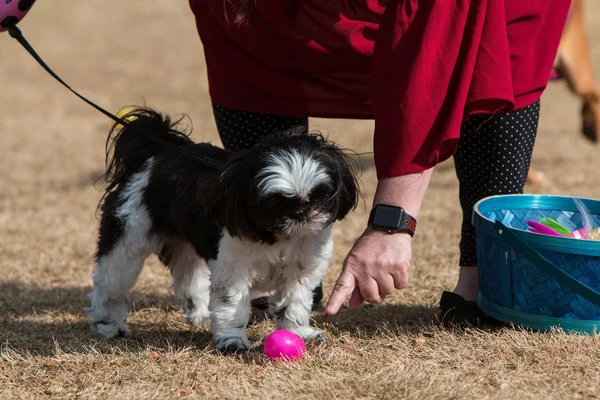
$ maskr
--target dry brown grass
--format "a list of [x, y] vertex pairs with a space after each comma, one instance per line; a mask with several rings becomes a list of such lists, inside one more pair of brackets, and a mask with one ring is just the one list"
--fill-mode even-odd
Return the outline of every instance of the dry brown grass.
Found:
[[[437, 168], [422, 214], [414, 254], [411, 287], [390, 297], [386, 304], [352, 311], [345, 309], [336, 317], [314, 314], [315, 324], [325, 328], [329, 341], [309, 349], [306, 358], [297, 364], [272, 364], [261, 353], [260, 342], [273, 327], [267, 322], [250, 327], [250, 338], [259, 345], [246, 357], [224, 357], [214, 353], [207, 330], [186, 327], [169, 291], [169, 273], [154, 259], [149, 261], [132, 296], [132, 339], [105, 341], [91, 334], [82, 310], [87, 304], [97, 225], [94, 211], [102, 192], [93, 183], [103, 170], [103, 146], [109, 121], [75, 98], [50, 78], [6, 35], [1, 35], [0, 89], [2, 112], [0, 124], [0, 398], [214, 398], [517, 398], [590, 398], [600, 396], [600, 338], [528, 333], [514, 330], [457, 333], [438, 328], [435, 308], [441, 291], [452, 287], [457, 275], [459, 212], [455, 174], [450, 161]], [[168, 113], [188, 113], [195, 123], [194, 140], [217, 140], [209, 105], [201, 48], [186, 2], [109, 0], [39, 2], [22, 26], [27, 37], [66, 80], [110, 109], [143, 101]], [[578, 137], [577, 103], [561, 84], [552, 84], [544, 99], [539, 143], [533, 165], [546, 173], [553, 185], [539, 190], [600, 198], [597, 169], [598, 150]], [[371, 122], [313, 121], [343, 145], [361, 152], [370, 151]], [[337, 251], [325, 283], [329, 291], [347, 251], [366, 223], [366, 209], [363, 205], [336, 229]], [[365, 205], [370, 203], [375, 181], [371, 157], [364, 160]], [[588, 7], [592, 38], [600, 33], [600, 13]], [[595, 60], [600, 62], [600, 42], [592, 49]]]

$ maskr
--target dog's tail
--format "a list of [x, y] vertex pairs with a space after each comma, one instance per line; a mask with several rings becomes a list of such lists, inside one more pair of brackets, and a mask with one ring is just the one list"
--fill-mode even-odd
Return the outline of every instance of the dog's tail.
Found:
[[138, 171], [148, 159], [165, 150], [164, 146], [152, 139], [153, 137], [177, 146], [193, 143], [187, 134], [176, 129], [181, 120], [172, 121], [170, 117], [159, 113], [149, 108], [140, 108], [133, 109], [120, 118], [129, 122], [125, 127], [116, 122], [110, 129], [106, 144], [106, 168], [105, 179], [107, 183], [106, 192], [110, 192], [124, 180], [129, 175]]

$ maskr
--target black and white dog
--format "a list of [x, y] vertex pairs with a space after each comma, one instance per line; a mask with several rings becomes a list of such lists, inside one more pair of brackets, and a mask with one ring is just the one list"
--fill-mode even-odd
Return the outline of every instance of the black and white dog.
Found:
[[[249, 319], [251, 290], [274, 292], [270, 305], [277, 327], [294, 331], [308, 341], [324, 339], [323, 332], [309, 327], [313, 289], [318, 285], [326, 271], [333, 250], [332, 225], [334, 221], [344, 218], [357, 203], [358, 191], [356, 175], [350, 159], [336, 146], [319, 135], [298, 130], [270, 135], [248, 150], [234, 154], [206, 143], [193, 143], [185, 134], [178, 132], [169, 118], [149, 109], [140, 108], [126, 116], [134, 119], [125, 127], [111, 129], [107, 143], [107, 192], [101, 204], [102, 216], [100, 224], [96, 267], [93, 273], [94, 291], [90, 294], [91, 306], [88, 310], [93, 330], [109, 338], [130, 333], [124, 321], [128, 314], [127, 296], [137, 280], [146, 259], [154, 252], [172, 272], [175, 292], [182, 301], [186, 320], [193, 325], [200, 325], [210, 316], [213, 335], [218, 351], [229, 352], [246, 350], [250, 347], [245, 331]], [[218, 161], [223, 166], [213, 169], [192, 158], [164, 148], [133, 130], [157, 137], [175, 146]]]

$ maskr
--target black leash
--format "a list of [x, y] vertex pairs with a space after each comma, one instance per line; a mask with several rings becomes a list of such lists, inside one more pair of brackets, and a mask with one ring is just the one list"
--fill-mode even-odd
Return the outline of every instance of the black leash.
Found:
[[[107, 111], [81, 95], [73, 89], [56, 74], [52, 70], [35, 51], [22, 34], [21, 30], [16, 25], [12, 25], [8, 29], [10, 36], [16, 39], [41, 66], [54, 78], [83, 101], [114, 121], [119, 123], [125, 126], [129, 125], [129, 122], [118, 117]], [[195, 159], [210, 167], [217, 168], [222, 164], [208, 157], [203, 156], [186, 150], [171, 143], [154, 136], [148, 134], [140, 130], [134, 129], [134, 132], [167, 148], [178, 153]]]

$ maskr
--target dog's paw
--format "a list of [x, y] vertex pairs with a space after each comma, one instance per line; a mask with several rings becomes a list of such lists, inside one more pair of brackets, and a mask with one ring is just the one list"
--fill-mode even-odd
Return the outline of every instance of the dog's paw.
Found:
[[299, 327], [290, 330], [303, 338], [306, 343], [321, 343], [326, 341], [326, 337], [324, 331], [308, 327]]
[[120, 337], [126, 337], [131, 336], [131, 332], [127, 324], [123, 323], [117, 323], [110, 321], [98, 321], [91, 324], [92, 331], [96, 333], [109, 339]]
[[326, 336], [324, 331], [315, 329], [312, 333], [303, 336], [303, 339], [308, 343], [322, 343], [326, 341]]
[[600, 119], [600, 105], [596, 103], [585, 102], [582, 109], [582, 134], [589, 140], [594, 143], [596, 143], [599, 141]]
[[215, 340], [216, 347], [218, 351], [224, 354], [241, 353], [249, 351], [250, 345], [246, 337], [232, 336], [224, 336]]

